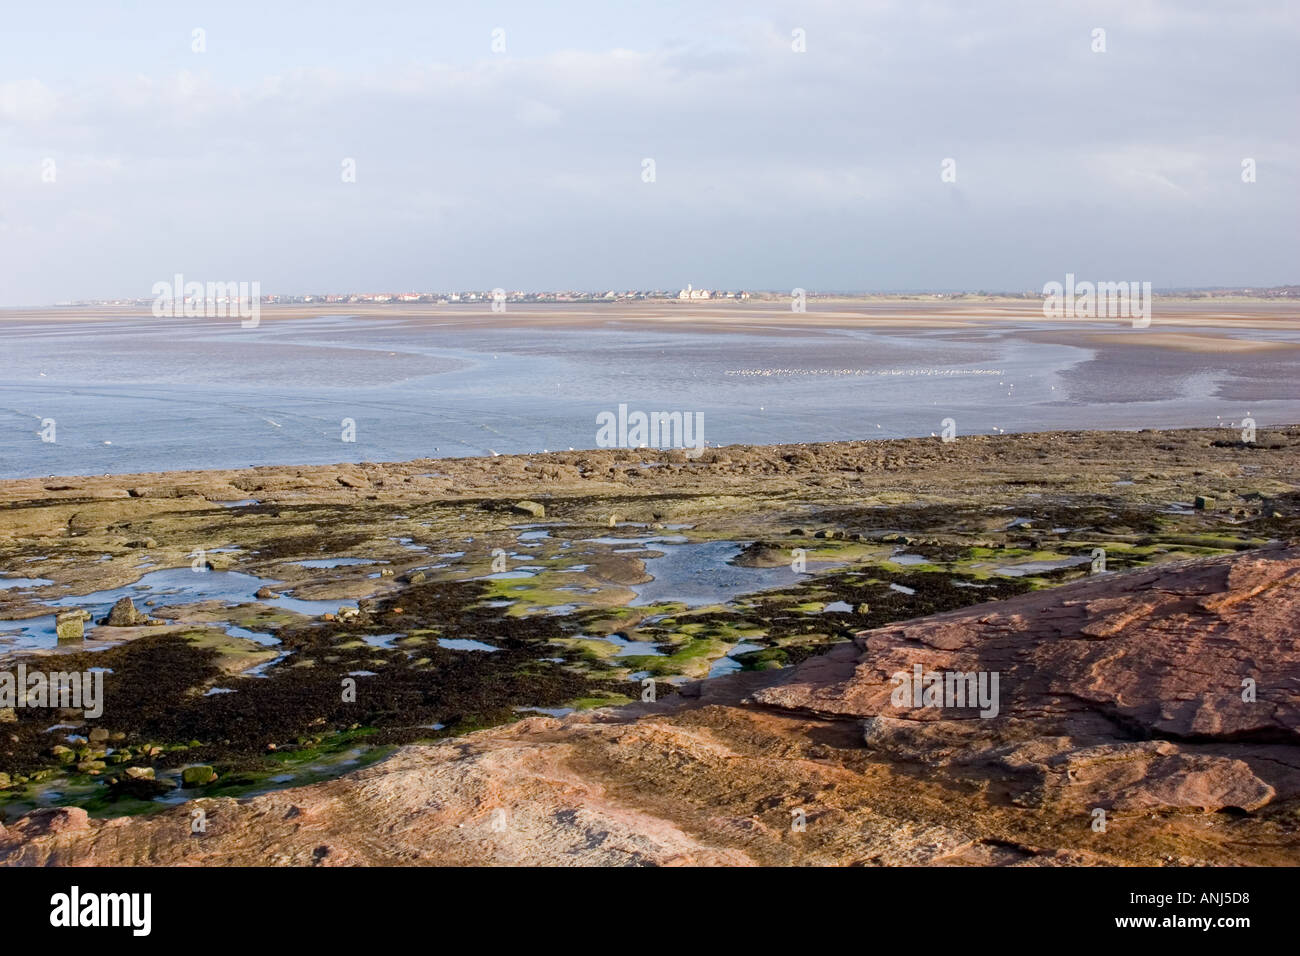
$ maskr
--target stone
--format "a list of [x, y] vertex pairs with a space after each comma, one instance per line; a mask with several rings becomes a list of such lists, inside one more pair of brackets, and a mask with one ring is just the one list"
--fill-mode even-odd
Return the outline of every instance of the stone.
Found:
[[129, 767], [123, 771], [122, 776], [109, 779], [110, 795], [115, 799], [123, 796], [127, 796], [142, 800], [151, 800], [175, 790], [178, 786], [171, 780], [160, 780], [155, 778], [153, 768]]
[[94, 743], [103, 743], [109, 740], [109, 730], [102, 728], [95, 728], [90, 731], [88, 737], [89, 742]]
[[1199, 495], [1195, 497], [1194, 505], [1197, 510], [1214, 510], [1216, 503], [1214, 497]]
[[773, 543], [760, 541], [751, 543], [742, 549], [740, 553], [733, 558], [730, 563], [740, 567], [761, 568], [769, 568], [789, 565], [792, 560], [789, 550]]
[[204, 786], [216, 780], [217, 775], [211, 766], [203, 765], [198, 765], [182, 769], [182, 785], [187, 788]]
[[84, 640], [84, 623], [85, 619], [80, 609], [69, 609], [56, 613], [56, 632], [58, 643]]
[[511, 506], [510, 510], [515, 513], [536, 518], [544, 518], [546, 514], [545, 506], [537, 502], [529, 500], [523, 500], [515, 503]]
[[117, 627], [126, 627], [146, 625], [149, 621], [149, 617], [136, 609], [131, 598], [124, 596], [114, 604], [108, 616], [100, 621], [102, 625]]
[[[1217, 811], [1231, 809], [1252, 812], [1280, 798], [1300, 798], [1300, 705], [1292, 689], [1300, 682], [1300, 646], [1294, 641], [1294, 622], [1300, 618], [1300, 545], [1277, 545], [1241, 554], [1172, 563], [1112, 576], [1096, 576], [1002, 601], [861, 632], [854, 642], [799, 664], [784, 682], [755, 691], [752, 702], [774, 709], [863, 720], [864, 740], [872, 751], [969, 785], [1019, 778], [1013, 803], [1036, 808]], [[918, 666], [924, 674], [998, 674], [997, 713], [985, 718], [956, 698], [924, 707], [894, 696]]]
[[19, 819], [10, 828], [25, 838], [30, 838], [84, 830], [90, 827], [89, 815], [85, 809], [78, 807], [56, 807], [37, 809]]

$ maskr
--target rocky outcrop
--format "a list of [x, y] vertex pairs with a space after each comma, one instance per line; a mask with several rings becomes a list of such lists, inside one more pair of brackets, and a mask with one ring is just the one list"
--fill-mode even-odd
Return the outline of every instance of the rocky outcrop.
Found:
[[[1281, 795], [1300, 795], [1300, 548], [1294, 546], [1155, 568], [1121, 576], [1104, 575], [994, 605], [985, 605], [863, 633], [852, 646], [804, 663], [781, 684], [756, 691], [752, 701], [766, 706], [863, 721], [865, 742], [875, 751], [894, 760], [919, 762], [961, 778], [1001, 775], [1012, 781], [1014, 802], [1033, 807], [1047, 801], [1107, 809], [1258, 809]], [[971, 675], [987, 689], [996, 675], [997, 699], [990, 708], [955, 693], [972, 687]]]
[[741, 567], [768, 568], [789, 565], [792, 559], [790, 549], [770, 542], [757, 541], [745, 546], [730, 562]]
[[[1300, 686], [1300, 546], [1280, 547], [1093, 579], [976, 608], [880, 628], [787, 671], [742, 673], [696, 683], [658, 703], [527, 720], [431, 745], [404, 747], [387, 760], [335, 780], [239, 800], [203, 799], [147, 817], [91, 820], [80, 810], [42, 810], [0, 827], [0, 864], [562, 864], [615, 865], [856, 864], [1049, 865], [1072, 864], [1300, 864], [1300, 742], [1296, 734]], [[925, 676], [971, 673], [977, 706], [955, 697], [927, 701]], [[920, 707], [900, 690], [920, 665]], [[187, 824], [194, 807], [205, 809], [207, 830], [196, 836]]]

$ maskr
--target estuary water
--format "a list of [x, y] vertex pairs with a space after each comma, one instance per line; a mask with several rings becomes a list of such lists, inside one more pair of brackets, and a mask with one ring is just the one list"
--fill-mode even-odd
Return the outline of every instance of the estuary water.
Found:
[[[1061, 429], [1232, 425], [1246, 415], [1265, 425], [1300, 421], [1300, 349], [1242, 353], [1096, 344], [1089, 333], [1117, 331], [1116, 323], [983, 321], [955, 328], [850, 322], [802, 326], [797, 315], [777, 324], [648, 323], [611, 317], [586, 324], [500, 323], [485, 315], [265, 317], [255, 330], [227, 320], [155, 318], [145, 315], [0, 318], [5, 370], [0, 377], [0, 478], [539, 452], [597, 447], [597, 415], [627, 406], [628, 411], [702, 413], [706, 444], [805, 442], [931, 435], [952, 418], [957, 435]], [[1269, 329], [1273, 341], [1300, 343], [1300, 333]], [[1207, 332], [1165, 323], [1160, 332]], [[1258, 336], [1258, 331], [1242, 329], [1215, 334]]]

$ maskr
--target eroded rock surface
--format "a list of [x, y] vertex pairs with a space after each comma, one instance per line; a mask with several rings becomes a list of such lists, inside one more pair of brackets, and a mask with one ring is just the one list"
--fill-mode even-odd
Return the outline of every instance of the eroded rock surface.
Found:
[[[1300, 754], [1296, 718], [1300, 695], [1300, 547], [1289, 546], [1096, 578], [994, 604], [874, 630], [787, 671], [743, 673], [698, 683], [664, 702], [520, 722], [432, 745], [406, 747], [382, 763], [328, 782], [244, 799], [199, 800], [146, 818], [87, 819], [82, 811], [40, 811], [0, 828], [0, 862], [11, 864], [705, 864], [916, 864], [1007, 865], [1212, 863], [1295, 864], [1300, 861]], [[968, 707], [907, 708], [895, 704], [893, 675], [920, 664], [925, 671], [999, 672], [999, 714], [981, 719]], [[190, 829], [195, 808], [206, 812], [206, 833]], [[1254, 701], [1242, 698], [1246, 680], [1253, 681]], [[1097, 808], [1107, 813], [1105, 828], [1095, 827]]]
[[[1281, 795], [1300, 795], [1300, 548], [1294, 546], [1156, 568], [1118, 576], [1104, 575], [997, 604], [985, 605], [866, 632], [853, 647], [804, 663], [784, 683], [755, 692], [753, 700], [766, 706], [864, 720], [865, 741], [872, 749], [894, 759], [987, 772], [999, 769], [1024, 780], [1016, 800], [1030, 806], [1046, 800], [1110, 809], [1258, 809]], [[998, 674], [998, 715], [980, 718], [976, 706], [953, 706], [955, 695], [938, 706], [913, 706], [915, 694], [895, 694], [919, 666], [923, 674]]]

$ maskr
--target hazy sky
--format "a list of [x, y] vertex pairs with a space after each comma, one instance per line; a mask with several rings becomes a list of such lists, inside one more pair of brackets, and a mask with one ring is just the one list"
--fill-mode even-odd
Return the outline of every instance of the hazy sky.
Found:
[[[261, 281], [263, 292], [681, 287], [841, 290], [1038, 288], [1070, 271], [1090, 280], [1149, 280], [1157, 287], [1300, 282], [1300, 4], [1293, 2], [925, 2], [771, 2], [541, 3], [319, 2], [295, 4], [238, 1], [86, 3], [5, 4], [0, 40], [0, 305], [37, 304], [88, 297], [149, 296], [152, 284], [182, 271], [189, 279]], [[1242, 183], [1242, 159], [1255, 159], [1257, 182]], [[956, 182], [941, 181], [941, 162], [955, 159]], [[1093, 29], [1105, 29], [1105, 53], [1093, 53]], [[193, 29], [205, 30], [206, 52], [193, 52]], [[356, 182], [342, 181], [346, 158], [356, 160]], [[643, 182], [643, 159], [654, 160], [655, 182]], [[804, 30], [806, 53], [792, 50], [794, 30]], [[492, 51], [495, 29], [504, 31], [504, 52]]]

